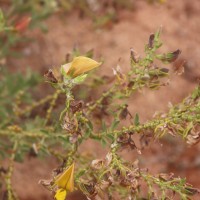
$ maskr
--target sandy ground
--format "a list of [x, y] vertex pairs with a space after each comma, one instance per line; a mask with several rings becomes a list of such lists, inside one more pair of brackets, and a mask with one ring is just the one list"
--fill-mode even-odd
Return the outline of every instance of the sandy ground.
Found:
[[[70, 52], [74, 45], [77, 44], [83, 52], [93, 48], [95, 52], [96, 58], [102, 56], [105, 60], [104, 66], [97, 72], [104, 75], [112, 73], [112, 68], [120, 64], [122, 71], [128, 71], [129, 65], [130, 47], [133, 47], [139, 54], [143, 54], [144, 45], [148, 40], [149, 33], [155, 32], [161, 25], [163, 28], [162, 40], [165, 41], [161, 51], [172, 51], [178, 48], [182, 50], [181, 59], [187, 60], [187, 65], [185, 71], [185, 75], [181, 76], [172, 75], [170, 85], [157, 91], [147, 91], [133, 95], [129, 102], [129, 109], [131, 113], [138, 113], [142, 122], [152, 117], [156, 110], [164, 111], [168, 111], [168, 102], [177, 103], [191, 92], [195, 87], [195, 81], [196, 77], [200, 76], [200, 61], [199, 57], [200, 53], [200, 39], [199, 35], [200, 29], [200, 4], [199, 0], [178, 0], [170, 1], [164, 5], [149, 5], [142, 1], [137, 0], [135, 11], [121, 10], [118, 14], [119, 21], [111, 26], [103, 29], [94, 29], [92, 22], [89, 18], [80, 19], [75, 12], [70, 15], [55, 15], [51, 17], [46, 21], [49, 30], [47, 34], [43, 34], [38, 30], [36, 30], [26, 33], [35, 39], [34, 41], [21, 49], [24, 55], [22, 59], [9, 59], [8, 64], [15, 70], [25, 70], [26, 67], [30, 67], [42, 73], [51, 66], [59, 66], [65, 58], [66, 53]], [[189, 148], [185, 146], [183, 142], [177, 143], [175, 139], [168, 141], [163, 141], [164, 145], [155, 148], [155, 144], [151, 145], [143, 154], [140, 159], [141, 165], [149, 168], [151, 172], [166, 171], [174, 171], [178, 176], [187, 177], [188, 181], [196, 187], [200, 187], [200, 182], [198, 178], [200, 175], [200, 158], [198, 153], [200, 152], [200, 146], [196, 146]], [[44, 189], [38, 184], [38, 180], [42, 178], [47, 178], [54, 167], [56, 167], [56, 161], [50, 158], [46, 161], [31, 159], [22, 164], [16, 164], [16, 168], [13, 180], [16, 190], [19, 193], [22, 200], [49, 199], [49, 192]], [[91, 144], [90, 149], [96, 148], [94, 144]], [[134, 159], [135, 154], [129, 156]], [[120, 63], [118, 61], [120, 57]]]

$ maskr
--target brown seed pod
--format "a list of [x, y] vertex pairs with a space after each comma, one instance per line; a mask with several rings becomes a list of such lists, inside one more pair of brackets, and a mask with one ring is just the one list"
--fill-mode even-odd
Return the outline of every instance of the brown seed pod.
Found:
[[148, 48], [152, 49], [154, 45], [154, 41], [155, 35], [153, 34], [152, 33], [149, 37], [149, 39]]
[[7, 173], [7, 169], [3, 168], [5, 167], [0, 167], [0, 175], [1, 173], [6, 174]]
[[6, 190], [4, 191], [3, 191], [1, 196], [0, 196], [2, 200], [8, 200], [8, 191]]
[[102, 159], [95, 159], [97, 160], [93, 160], [91, 164], [91, 168], [96, 169], [94, 170], [99, 170], [103, 168], [105, 163], [104, 162]]
[[36, 144], [34, 143], [33, 143], [28, 155], [31, 157], [37, 157], [38, 155], [38, 148]]
[[159, 59], [163, 62], [167, 62], [170, 63], [175, 61], [181, 53], [181, 52], [179, 49], [173, 52], [170, 52], [166, 54], [159, 55], [158, 58]]
[[132, 118], [132, 116], [128, 109], [128, 106], [127, 103], [121, 111], [119, 115], [120, 120], [122, 120], [126, 119], [129, 114], [130, 118]]
[[89, 197], [92, 198], [96, 196], [97, 194], [96, 187], [95, 189], [96, 183], [93, 181], [89, 181], [91, 182], [84, 182], [80, 184], [80, 188], [84, 194], [85, 194]]
[[44, 76], [48, 82], [54, 83], [58, 83], [58, 81], [53, 72], [50, 68], [49, 70], [45, 72]]
[[127, 149], [132, 150], [137, 150], [138, 153], [141, 154], [141, 152], [137, 147], [135, 144], [135, 143], [132, 138], [130, 134], [129, 133], [125, 133], [127, 134], [124, 134], [118, 137], [117, 141], [120, 145], [121, 143], [121, 150]]
[[73, 114], [77, 112], [82, 110], [83, 108], [84, 102], [82, 101], [72, 101], [70, 105], [70, 108]]
[[160, 173], [159, 175], [159, 179], [160, 179], [164, 181], [168, 181], [172, 179], [174, 175], [173, 173], [165, 174], [167, 173]]
[[136, 63], [140, 62], [139, 61], [139, 56], [137, 52], [133, 50], [135, 49], [131, 48], [130, 51], [131, 59]]
[[187, 144], [191, 145], [189, 146], [194, 145], [200, 142], [200, 127], [198, 126], [196, 126], [191, 129], [193, 130], [190, 130], [190, 132], [187, 137], [186, 140], [187, 138]]

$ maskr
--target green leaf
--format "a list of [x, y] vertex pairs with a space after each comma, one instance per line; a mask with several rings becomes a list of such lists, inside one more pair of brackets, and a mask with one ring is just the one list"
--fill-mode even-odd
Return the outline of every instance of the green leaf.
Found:
[[89, 138], [91, 133], [91, 130], [89, 129], [87, 129], [84, 134], [84, 138]]
[[92, 125], [91, 121], [88, 121], [87, 125], [91, 131], [92, 129], [93, 131], [93, 123]]
[[107, 129], [105, 121], [102, 121], [102, 130], [103, 132], [107, 132]]
[[0, 8], [0, 31], [4, 30], [5, 22], [4, 16], [2, 10]]
[[87, 51], [85, 55], [86, 57], [93, 58], [94, 50], [92, 49], [88, 51]]
[[135, 126], [139, 126], [140, 124], [139, 120], [139, 116], [138, 113], [136, 113], [134, 119], [134, 124]]
[[107, 146], [107, 142], [105, 138], [102, 138], [101, 140], [101, 144], [104, 148], [105, 147]]
[[39, 130], [43, 133], [45, 134], [43, 135], [50, 135], [49, 131], [48, 131], [44, 129]]
[[64, 64], [62, 65], [61, 65], [60, 69], [60, 73], [61, 73], [65, 80], [65, 82], [67, 82], [72, 78], [67, 75], [65, 70], [64, 67], [65, 64]]
[[86, 79], [87, 75], [88, 74], [85, 74], [81, 75], [73, 79], [73, 83], [76, 84], [80, 84], [81, 83]]
[[24, 156], [23, 152], [18, 152], [20, 151], [16, 152], [14, 160], [17, 162], [22, 163], [24, 162]]
[[114, 136], [112, 132], [111, 134], [107, 134], [106, 137], [107, 141], [112, 143], [114, 140]]
[[76, 179], [79, 180], [79, 178], [85, 174], [86, 170], [87, 169], [83, 169], [81, 170], [80, 170], [76, 176]]
[[118, 119], [115, 119], [112, 123], [110, 128], [111, 130], [112, 131], [116, 129], [120, 122]]
[[194, 99], [194, 100], [198, 98], [200, 95], [200, 87], [197, 87], [192, 94], [192, 99]]
[[158, 41], [160, 37], [161, 33], [161, 28], [159, 28], [158, 31], [156, 31], [154, 38], [154, 40]]
[[193, 122], [190, 122], [186, 128], [185, 130], [184, 128], [183, 137], [186, 138], [188, 134], [193, 127]]

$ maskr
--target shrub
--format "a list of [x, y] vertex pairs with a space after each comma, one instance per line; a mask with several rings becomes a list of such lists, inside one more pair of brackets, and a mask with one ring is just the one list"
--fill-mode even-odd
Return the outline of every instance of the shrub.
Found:
[[[175, 195], [179, 195], [180, 199], [189, 199], [191, 195], [198, 193], [198, 189], [194, 188], [183, 179], [170, 174], [162, 173], [153, 175], [146, 169], [142, 169], [137, 158], [130, 161], [125, 160], [121, 152], [135, 151], [140, 155], [144, 146], [148, 145], [148, 140], [158, 139], [168, 134], [181, 138], [191, 145], [199, 143], [200, 101], [200, 89], [199, 84], [190, 95], [177, 105], [172, 106], [167, 113], [161, 113], [145, 123], [141, 123], [138, 113], [129, 113], [127, 101], [135, 92], [146, 88], [154, 90], [168, 85], [169, 69], [163, 66], [175, 61], [180, 54], [180, 50], [166, 53], [156, 53], [162, 44], [160, 40], [160, 30], [150, 35], [148, 43], [145, 47], [145, 57], [140, 57], [132, 48], [130, 54], [130, 70], [125, 75], [119, 67], [113, 70], [113, 77], [106, 77], [90, 78], [88, 82], [85, 82], [90, 70], [97, 68], [101, 69], [101, 63], [92, 59], [92, 51], [88, 52], [84, 55], [78, 55], [77, 51], [73, 52], [68, 59], [72, 61], [58, 68], [49, 70], [45, 75], [45, 80], [54, 88], [55, 92], [40, 99], [34, 100], [34, 86], [37, 86], [40, 80], [37, 75], [27, 72], [27, 76], [22, 78], [20, 74], [11, 75], [8, 71], [2, 75], [3, 79], [0, 84], [1, 105], [0, 114], [0, 137], [1, 159], [9, 159], [9, 167], [1, 166], [0, 171], [4, 199], [18, 199], [12, 187], [11, 177], [13, 173], [14, 162], [23, 161], [24, 155], [28, 154], [35, 157], [49, 155], [55, 156], [61, 163], [54, 171], [50, 181], [40, 180], [40, 183], [50, 190], [53, 197], [59, 200], [64, 200], [70, 192], [79, 189], [90, 199], [114, 199], [118, 197], [122, 199], [172, 199]], [[88, 140], [94, 140], [101, 144], [107, 151], [103, 159], [83, 154], [78, 148]], [[96, 99], [89, 100], [90, 88], [101, 89], [108, 85], [110, 87]], [[136, 134], [140, 136], [141, 146], [136, 146], [135, 139]], [[81, 93], [80, 84], [84, 84], [88, 91]], [[161, 68], [154, 62], [162, 62]]]

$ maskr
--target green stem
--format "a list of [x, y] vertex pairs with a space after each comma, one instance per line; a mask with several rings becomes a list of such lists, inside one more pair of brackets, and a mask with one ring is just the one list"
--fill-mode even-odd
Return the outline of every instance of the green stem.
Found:
[[55, 105], [56, 101], [61, 93], [61, 90], [56, 90], [56, 91], [53, 95], [52, 100], [51, 100], [49, 109], [47, 111], [46, 118], [44, 124], [46, 125], [50, 119], [52, 111]]
[[18, 147], [19, 141], [16, 139], [13, 146], [12, 153], [10, 158], [10, 162], [8, 170], [6, 177], [6, 185], [8, 197], [8, 200], [15, 200], [16, 198], [13, 192], [11, 181], [11, 178], [13, 173], [14, 161], [16, 154], [17, 149]]

